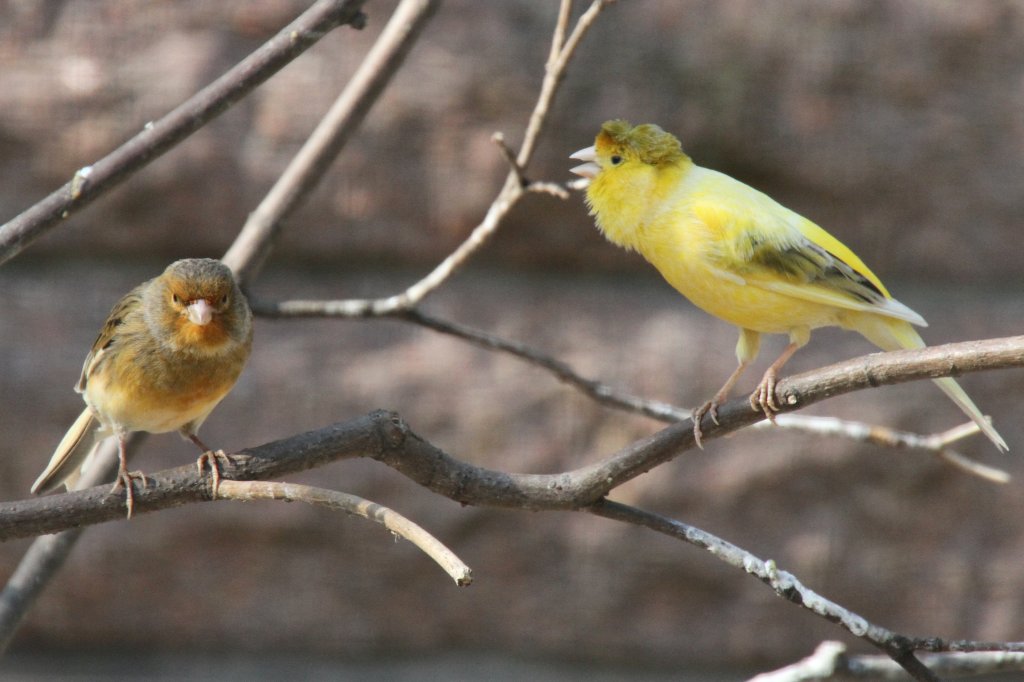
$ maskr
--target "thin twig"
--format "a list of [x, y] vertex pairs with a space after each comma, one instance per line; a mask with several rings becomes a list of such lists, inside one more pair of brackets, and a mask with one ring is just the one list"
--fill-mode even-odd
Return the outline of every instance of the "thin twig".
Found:
[[251, 280], [267, 258], [283, 222], [298, 207], [316, 186], [398, 69], [438, 6], [441, 0], [403, 0], [343, 91], [266, 196], [248, 218], [243, 228], [223, 259], [242, 283]]
[[[596, 402], [611, 408], [638, 414], [666, 422], [677, 422], [691, 417], [692, 409], [643, 398], [615, 388], [601, 381], [587, 378], [577, 372], [567, 363], [525, 344], [513, 341], [469, 326], [428, 315], [417, 309], [395, 311], [390, 316], [460, 339], [484, 349], [506, 353], [552, 374], [556, 379], [573, 387]], [[775, 425], [765, 419], [752, 426], [761, 429], [776, 427], [900, 448], [929, 452], [969, 474], [997, 483], [1008, 483], [1011, 477], [1006, 471], [971, 460], [949, 447], [951, 443], [980, 431], [972, 421], [939, 434], [923, 435], [839, 418], [798, 414], [782, 414], [777, 416]], [[274, 303], [253, 299], [253, 310], [258, 315], [274, 318], [297, 317], [350, 317], [351, 310], [335, 307], [333, 301], [287, 301]]]
[[585, 510], [595, 515], [648, 528], [706, 550], [719, 559], [754, 576], [773, 589], [776, 594], [842, 627], [854, 635], [881, 649], [916, 679], [925, 682], [939, 681], [914, 655], [908, 639], [885, 628], [871, 623], [864, 617], [847, 609], [804, 586], [795, 576], [778, 568], [773, 561], [760, 559], [751, 553], [706, 531], [672, 519], [608, 500], [603, 500]]
[[529, 185], [529, 181], [525, 176], [524, 170], [518, 163], [515, 157], [515, 153], [507, 144], [504, 137], [504, 134], [499, 131], [492, 134], [491, 140], [498, 148], [502, 156], [508, 164], [512, 172], [515, 176], [519, 184], [520, 188], [524, 189]]
[[584, 37], [600, 14], [613, 0], [594, 0], [585, 12], [581, 15], [569, 37], [562, 42], [568, 22], [568, 14], [571, 10], [571, 3], [563, 0], [553, 38], [551, 51], [545, 67], [545, 75], [542, 82], [540, 95], [531, 115], [519, 153], [516, 158], [518, 167], [524, 168], [528, 166], [534, 152], [555, 95], [570, 62]]
[[338, 25], [349, 24], [360, 29], [366, 19], [360, 9], [365, 0], [320, 0], [302, 15], [229, 71], [157, 121], [145, 125], [143, 130], [105, 157], [77, 171], [65, 185], [0, 227], [0, 264], [10, 259], [46, 231], [116, 186], [135, 172], [170, 149], [223, 112], [273, 75]]
[[[470, 233], [465, 240], [428, 274], [400, 293], [384, 298], [335, 300], [323, 302], [332, 316], [365, 317], [385, 316], [412, 309], [449, 279], [489, 240], [515, 205], [529, 191], [522, 184], [523, 170], [528, 165], [537, 138], [542, 128], [555, 93], [571, 58], [583, 37], [601, 11], [611, 0], [596, 0], [580, 18], [557, 58], [547, 66], [540, 94], [532, 112], [523, 143], [500, 191], [487, 210], [483, 219]], [[302, 309], [304, 301], [287, 302], [294, 309]]]
[[[759, 674], [749, 679], [748, 682], [810, 682], [814, 680], [829, 680], [836, 676], [837, 672], [848, 672], [846, 652], [847, 647], [844, 643], [835, 641], [825, 641], [820, 644], [811, 655], [797, 662], [771, 672]], [[886, 659], [890, 664], [892, 659]]]
[[[834, 417], [797, 414], [786, 414], [776, 416], [775, 425], [781, 428], [830, 437], [841, 437], [857, 441], [873, 443], [884, 447], [928, 452], [968, 474], [994, 483], [1005, 484], [1011, 480], [1010, 474], [1004, 470], [972, 460], [949, 447], [952, 442], [980, 432], [979, 427], [971, 421], [939, 434], [923, 435]], [[773, 424], [766, 420], [755, 424], [751, 428], [762, 430], [773, 428]]]
[[[851, 656], [846, 654], [846, 644], [834, 641], [826, 641], [821, 643], [811, 655], [795, 663], [773, 671], [760, 674], [750, 678], [747, 682], [805, 682], [860, 679], [876, 681], [885, 680], [906, 680], [906, 671], [889, 657], [862, 655]], [[1001, 651], [982, 652], [946, 654], [922, 654], [919, 659], [935, 674], [967, 674], [976, 675], [1024, 670], [1024, 653]]]
[[692, 410], [657, 401], [647, 399], [618, 390], [603, 382], [583, 377], [567, 363], [525, 344], [512, 341], [468, 326], [431, 316], [418, 310], [401, 311], [395, 317], [466, 341], [484, 349], [498, 351], [511, 355], [552, 374], [560, 381], [575, 388], [588, 397], [602, 405], [643, 415], [667, 422], [681, 421], [690, 417]]
[[472, 583], [472, 573], [469, 567], [442, 543], [421, 527], [390, 508], [354, 495], [300, 484], [260, 481], [223, 481], [218, 488], [217, 498], [240, 501], [271, 500], [296, 501], [343, 512], [377, 522], [396, 535], [409, 541], [430, 557], [460, 586], [467, 586]]

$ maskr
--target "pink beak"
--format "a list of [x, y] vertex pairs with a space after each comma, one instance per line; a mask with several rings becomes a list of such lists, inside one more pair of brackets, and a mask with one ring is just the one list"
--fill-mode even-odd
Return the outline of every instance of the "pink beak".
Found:
[[187, 307], [187, 316], [190, 321], [196, 325], [203, 326], [209, 323], [212, 319], [213, 309], [209, 302], [205, 299], [199, 299], [189, 303]]

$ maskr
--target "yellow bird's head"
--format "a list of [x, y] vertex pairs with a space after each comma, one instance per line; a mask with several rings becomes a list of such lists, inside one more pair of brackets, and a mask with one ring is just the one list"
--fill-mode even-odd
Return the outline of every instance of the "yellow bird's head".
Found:
[[678, 138], [654, 124], [644, 124], [633, 126], [626, 120], [617, 119], [605, 122], [597, 136], [594, 145], [578, 151], [569, 157], [586, 162], [570, 170], [583, 177], [593, 181], [604, 171], [616, 169], [636, 170], [638, 166], [643, 165], [654, 168], [679, 165], [689, 159], [682, 151]]
[[631, 125], [628, 121], [617, 119], [603, 123], [593, 146], [578, 151], [569, 157], [584, 162], [570, 171], [584, 178], [583, 186], [587, 188], [586, 201], [592, 215], [596, 217], [598, 226], [609, 240], [628, 249], [636, 249], [647, 210], [658, 203], [692, 165], [690, 158], [683, 152], [678, 138], [654, 124]]

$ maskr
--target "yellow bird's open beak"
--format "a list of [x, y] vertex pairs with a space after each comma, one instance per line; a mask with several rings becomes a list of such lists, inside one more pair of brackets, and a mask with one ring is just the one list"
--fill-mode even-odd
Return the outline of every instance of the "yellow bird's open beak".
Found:
[[578, 160], [586, 162], [570, 169], [571, 172], [589, 180], [594, 179], [601, 169], [596, 162], [596, 150], [594, 146], [590, 146], [574, 153], [568, 158]]

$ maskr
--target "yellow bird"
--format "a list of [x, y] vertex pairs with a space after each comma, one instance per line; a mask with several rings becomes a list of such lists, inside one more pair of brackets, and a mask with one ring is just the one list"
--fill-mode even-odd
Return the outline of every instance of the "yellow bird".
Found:
[[125, 445], [128, 432], [162, 433], [176, 430], [204, 452], [197, 464], [210, 463], [215, 495], [220, 476], [217, 457], [197, 436], [199, 426], [233, 387], [249, 357], [252, 341], [252, 313], [229, 268], [214, 259], [183, 259], [170, 264], [161, 275], [136, 287], [115, 304], [86, 358], [76, 391], [82, 394], [87, 405], [56, 448], [49, 463], [30, 491], [41, 494], [62, 485], [72, 488], [94, 448], [87, 447], [86, 436], [98, 424], [97, 436], [116, 435], [119, 445], [119, 469], [114, 489], [124, 484], [129, 518], [135, 505], [131, 479], [142, 474], [127, 472]]
[[[724, 403], [738, 378], [758, 354], [761, 333], [789, 335], [789, 344], [777, 360], [770, 365], [749, 401], [770, 420], [779, 409], [774, 389], [780, 369], [818, 327], [836, 326], [855, 331], [883, 350], [922, 348], [925, 344], [912, 325], [927, 326], [923, 317], [895, 299], [857, 255], [822, 228], [760, 192], [720, 172], [698, 166], [683, 152], [677, 138], [653, 124], [633, 126], [620, 119], [604, 123], [593, 146], [580, 150], [570, 157], [585, 162], [571, 170], [588, 180], [586, 202], [601, 232], [614, 244], [640, 253], [672, 286], [702, 310], [739, 327], [738, 366], [711, 400], [694, 411], [694, 434], [700, 444], [702, 417], [709, 413], [717, 424], [717, 407]], [[1006, 443], [954, 379], [938, 377], [934, 381], [1002, 452], [1008, 449]]]

